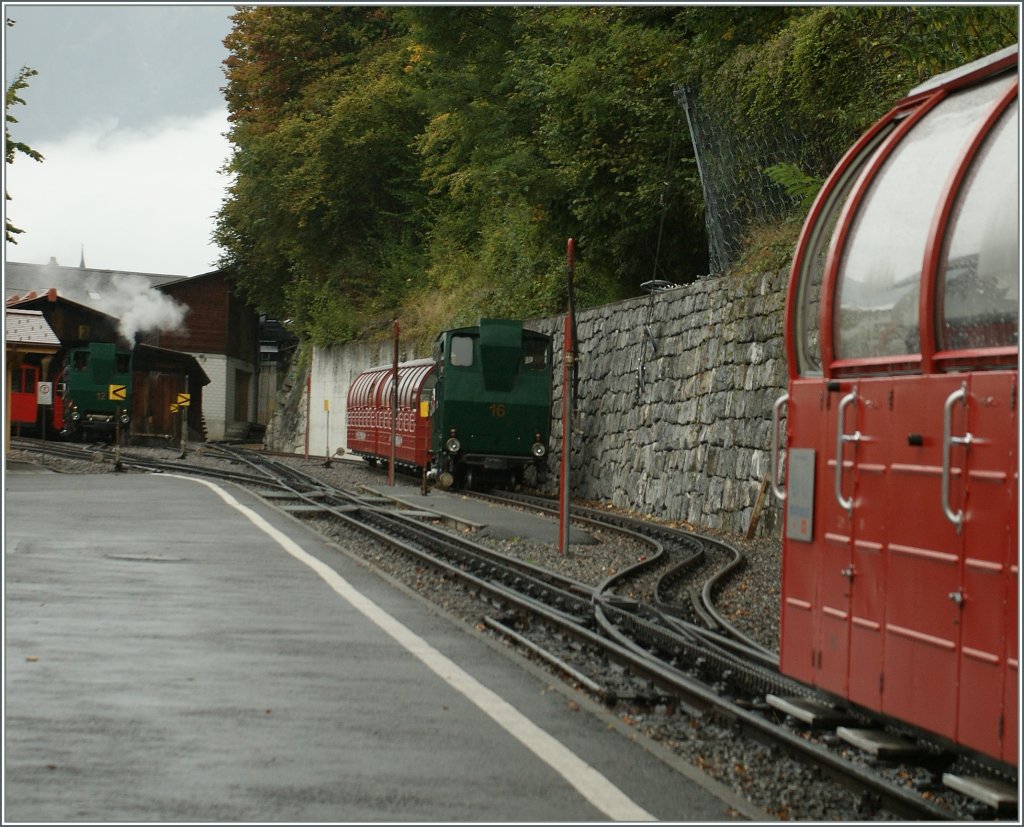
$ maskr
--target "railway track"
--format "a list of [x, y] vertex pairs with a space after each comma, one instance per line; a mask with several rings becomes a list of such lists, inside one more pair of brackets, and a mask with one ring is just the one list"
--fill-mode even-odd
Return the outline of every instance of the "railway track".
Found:
[[[869, 728], [871, 721], [844, 713], [778, 673], [776, 654], [746, 637], [716, 611], [713, 595], [723, 579], [742, 565], [742, 554], [721, 541], [592, 509], [573, 508], [573, 521], [623, 532], [650, 548], [642, 561], [612, 574], [595, 587], [494, 550], [426, 522], [422, 514], [403, 512], [390, 502], [364, 492], [339, 489], [282, 460], [228, 445], [205, 445], [198, 457], [222, 461], [227, 467], [143, 457], [113, 448], [46, 445], [50, 455], [108, 463], [112, 469], [198, 474], [243, 485], [297, 517], [330, 519], [416, 560], [485, 602], [484, 624], [610, 706], [623, 702], [702, 716], [712, 715], [734, 730], [795, 755], [903, 819], [958, 820], [969, 806], [936, 781], [936, 769], [950, 763], [941, 751], [926, 748], [919, 766], [932, 783], [900, 784], [869, 759], [852, 758], [832, 725], [821, 726], [830, 710], [847, 725]], [[550, 511], [550, 501], [505, 493], [491, 496], [506, 506]], [[822, 711], [814, 724], [801, 724], [797, 711], [818, 703]], [[19, 440], [16, 447], [30, 449], [33, 441]]]

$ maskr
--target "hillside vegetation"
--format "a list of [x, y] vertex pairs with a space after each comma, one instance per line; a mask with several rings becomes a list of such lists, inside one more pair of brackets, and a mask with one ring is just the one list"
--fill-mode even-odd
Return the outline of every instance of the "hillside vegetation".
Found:
[[792, 196], [792, 207], [745, 232], [747, 264], [773, 263], [787, 255], [802, 211], [832, 165], [859, 134], [918, 82], [1017, 41], [1017, 6], [938, 7], [508, 6], [273, 6], [239, 7], [227, 43], [225, 94], [231, 119], [228, 195], [217, 217], [216, 240], [245, 295], [272, 315], [291, 319], [301, 336], [320, 345], [387, 332], [395, 316], [412, 337], [485, 316], [539, 317], [565, 308], [565, 239], [577, 238], [576, 301], [584, 307], [639, 294], [641, 282], [656, 278], [682, 283], [710, 272], [704, 198], [681, 92], [695, 93], [738, 145], [798, 135], [793, 149], [767, 172]]

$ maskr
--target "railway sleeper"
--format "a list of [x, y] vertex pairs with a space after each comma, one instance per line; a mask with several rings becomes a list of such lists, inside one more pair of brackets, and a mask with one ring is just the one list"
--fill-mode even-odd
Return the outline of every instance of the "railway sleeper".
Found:
[[[974, 776], [958, 775], [954, 773], [944, 773], [941, 780], [945, 786], [971, 798], [1000, 818], [1016, 818], [1018, 813], [1018, 788], [1003, 780]], [[979, 810], [978, 814], [982, 816], [989, 815], [985, 810]]]

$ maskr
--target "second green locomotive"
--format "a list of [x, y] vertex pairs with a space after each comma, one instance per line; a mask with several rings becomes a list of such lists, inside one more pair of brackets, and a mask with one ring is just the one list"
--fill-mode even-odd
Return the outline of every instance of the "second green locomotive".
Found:
[[[458, 487], [470, 488], [490, 484], [513, 486], [522, 482], [529, 468], [538, 483], [546, 476], [551, 420], [552, 382], [552, 337], [525, 328], [518, 320], [481, 319], [479, 325], [443, 331], [434, 343], [433, 358], [398, 365], [397, 408], [393, 406], [394, 367], [384, 365], [361, 373], [349, 388], [347, 414], [348, 450], [374, 463], [391, 461], [392, 452], [396, 464], [421, 471], [441, 488]], [[391, 444], [392, 418], [396, 426], [395, 445]]]

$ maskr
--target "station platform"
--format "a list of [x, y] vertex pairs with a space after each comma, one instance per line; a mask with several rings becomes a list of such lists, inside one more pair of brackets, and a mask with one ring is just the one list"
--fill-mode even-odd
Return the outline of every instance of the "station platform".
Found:
[[482, 634], [439, 613], [436, 607], [239, 487], [164, 474], [61, 475], [11, 464], [5, 476], [6, 676], [4, 822], [327, 822], [709, 822], [765, 818], [745, 801], [622, 725], [615, 717]]

